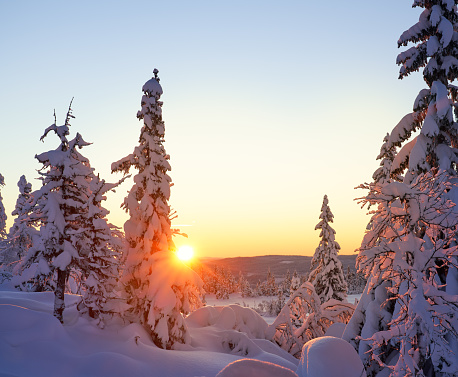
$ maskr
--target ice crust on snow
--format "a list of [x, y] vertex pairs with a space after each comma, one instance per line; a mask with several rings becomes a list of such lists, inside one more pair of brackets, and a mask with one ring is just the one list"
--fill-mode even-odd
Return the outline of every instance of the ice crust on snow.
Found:
[[242, 359], [234, 362], [225, 367], [216, 377], [298, 377], [296, 373], [286, 368], [267, 362], [263, 362], [258, 360], [248, 359]]

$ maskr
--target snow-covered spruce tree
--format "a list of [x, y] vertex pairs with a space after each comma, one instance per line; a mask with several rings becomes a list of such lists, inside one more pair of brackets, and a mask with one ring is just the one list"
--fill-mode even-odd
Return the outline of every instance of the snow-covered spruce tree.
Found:
[[[365, 306], [366, 318], [361, 335], [362, 339], [359, 348], [360, 356], [364, 355], [363, 360], [370, 375], [375, 375], [381, 370], [373, 365], [375, 360], [380, 366], [391, 368], [391, 376], [456, 376], [458, 372], [458, 362], [450, 343], [450, 335], [456, 341], [458, 321], [458, 296], [445, 292], [438, 271], [438, 261], [443, 265], [450, 265], [457, 254], [455, 235], [458, 219], [453, 212], [454, 203], [445, 198], [451, 186], [446, 172], [438, 173], [434, 171], [418, 176], [412, 184], [393, 182], [383, 187], [380, 194], [365, 199], [378, 206], [375, 216], [378, 226], [369, 230], [365, 237], [368, 242], [363, 241], [364, 249], [360, 249], [359, 262], [369, 278], [365, 292], [375, 289], [376, 300]], [[382, 321], [384, 330], [377, 323]], [[356, 324], [349, 323], [348, 327]]]
[[[362, 339], [371, 337], [376, 332], [387, 330], [388, 324], [392, 318], [394, 305], [389, 292], [393, 290], [392, 282], [381, 275], [379, 270], [387, 268], [386, 261], [386, 252], [367, 258], [363, 251], [372, 248], [382, 242], [384, 236], [375, 231], [384, 225], [384, 219], [379, 214], [383, 207], [376, 199], [383, 195], [381, 189], [393, 181], [391, 177], [391, 168], [395, 155], [395, 147], [388, 148], [390, 137], [388, 133], [384, 138], [377, 160], [380, 160], [380, 167], [372, 174], [373, 182], [359, 186], [358, 188], [367, 189], [368, 193], [365, 197], [360, 199], [363, 204], [368, 206], [369, 212], [372, 216], [367, 227], [367, 232], [359, 249], [360, 253], [357, 258], [356, 265], [358, 272], [356, 276], [362, 274], [368, 280], [354, 313], [344, 331], [343, 338], [352, 344], [359, 354], [369, 376], [376, 375], [382, 368], [377, 361], [373, 359], [369, 352], [372, 342]], [[386, 358], [394, 351], [394, 347], [386, 345], [381, 353]], [[376, 207], [376, 210], [371, 210], [371, 206]], [[399, 180], [398, 176], [394, 177]]]
[[[419, 174], [426, 172], [435, 167], [445, 171], [456, 179], [457, 172], [458, 150], [458, 127], [456, 127], [458, 90], [454, 83], [458, 76], [458, 15], [456, 1], [452, 0], [434, 1], [417, 1], [413, 3], [413, 7], [420, 7], [425, 9], [420, 16], [419, 22], [404, 32], [398, 40], [398, 47], [406, 46], [410, 43], [417, 43], [397, 56], [397, 64], [401, 65], [399, 79], [403, 78], [423, 67], [423, 77], [428, 87], [420, 91], [414, 103], [413, 112], [406, 115], [391, 133], [389, 147], [400, 146], [409, 138], [412, 131], [420, 129], [419, 135], [403, 145], [395, 159], [391, 170], [391, 174], [400, 174], [405, 171], [404, 182], [408, 183], [413, 181]], [[445, 282], [448, 269], [452, 268], [448, 278], [455, 280], [448, 285], [456, 286], [458, 273], [453, 266], [443, 266], [439, 271], [439, 277]], [[458, 196], [453, 188], [451, 196], [456, 203]]]
[[250, 284], [246, 278], [242, 273], [241, 271], [239, 272], [238, 287], [239, 291], [244, 298], [253, 296], [253, 292]]
[[128, 245], [122, 281], [130, 310], [125, 313], [127, 319], [134, 322], [139, 321], [149, 332], [156, 345], [163, 348], [172, 348], [175, 343], [187, 343], [190, 339], [183, 316], [201, 305], [201, 293], [202, 281], [196, 273], [176, 259], [174, 252], [175, 248], [172, 238], [173, 232], [171, 226], [169, 201], [171, 180], [167, 172], [171, 169], [163, 144], [165, 128], [162, 118], [162, 102], [158, 100], [162, 94], [162, 88], [157, 75], [158, 71], [154, 69], [154, 77], [145, 83], [142, 89], [144, 94], [141, 101], [141, 109], [136, 116], [143, 122], [138, 145], [130, 155], [112, 164], [112, 171], [127, 174], [132, 168], [138, 171], [134, 178], [134, 184], [121, 206], [131, 215], [124, 225], [125, 234]]
[[323, 201], [320, 217], [320, 222], [316, 225], [315, 229], [320, 229], [320, 242], [311, 261], [311, 271], [308, 280], [314, 287], [322, 303], [332, 299], [336, 299], [342, 301], [346, 299], [347, 286], [344, 275], [341, 263], [337, 256], [338, 250], [340, 250], [340, 246], [335, 240], [335, 230], [328, 224], [333, 221], [333, 215], [328, 205], [328, 199], [325, 194]]
[[82, 231], [83, 231], [79, 246], [81, 258], [76, 261], [78, 271], [81, 275], [82, 295], [82, 301], [78, 308], [81, 312], [95, 319], [100, 327], [104, 327], [107, 317], [116, 313], [116, 305], [112, 301], [117, 301], [118, 297], [116, 293], [117, 282], [120, 275], [120, 265], [122, 257], [123, 247], [122, 238], [118, 229], [107, 221], [106, 217], [109, 211], [103, 207], [102, 203], [106, 198], [105, 194], [109, 191], [113, 191], [123, 180], [114, 184], [108, 183], [94, 175], [90, 183], [90, 195], [87, 205], [87, 214]]
[[[53, 291], [56, 287], [54, 276], [55, 268], [53, 261], [63, 250], [63, 240], [62, 233], [65, 226], [65, 222], [61, 214], [60, 205], [62, 193], [58, 187], [63, 182], [62, 175], [63, 165], [56, 166], [58, 162], [63, 160], [63, 157], [68, 150], [69, 121], [73, 117], [70, 104], [64, 125], [57, 126], [56, 116], [54, 124], [47, 128], [40, 140], [44, 139], [50, 131], [54, 131], [59, 138], [61, 143], [55, 151], [49, 151], [49, 157], [53, 158], [54, 166], [49, 160], [44, 163], [41, 170], [48, 170], [44, 172], [40, 171], [42, 187], [32, 193], [33, 199], [26, 207], [25, 211], [30, 213], [28, 221], [40, 229], [32, 240], [32, 245], [15, 270], [16, 275], [13, 279], [13, 284], [20, 289], [29, 291]], [[41, 161], [36, 154], [35, 158]]]
[[277, 344], [282, 348], [297, 358], [300, 358], [302, 347], [305, 343], [312, 339], [325, 335], [327, 329], [335, 322], [347, 323], [353, 312], [354, 306], [347, 302], [331, 299], [323, 304], [320, 303], [320, 299], [311, 283], [306, 282], [298, 289], [291, 293], [290, 298], [281, 310], [274, 322], [270, 325], [266, 331], [266, 338]]
[[458, 88], [451, 84], [458, 76], [458, 65], [456, 61], [458, 53], [458, 37], [456, 32], [458, 17], [455, 1], [451, 0], [437, 1], [423, 1], [415, 0], [413, 6], [425, 8], [420, 17], [419, 22], [403, 33], [398, 42], [398, 46], [406, 46], [410, 43], [419, 43], [399, 54], [397, 58], [397, 64], [401, 65], [399, 79], [403, 78], [423, 67], [423, 77], [429, 88], [420, 91], [414, 103], [413, 112], [405, 116], [391, 133], [388, 148], [395, 146], [401, 146], [411, 135], [413, 131], [420, 129], [420, 133], [408, 143], [404, 145], [395, 158], [391, 170], [392, 174], [405, 172], [404, 182], [408, 183], [421, 173], [429, 171], [433, 167], [437, 167], [453, 175], [456, 173], [457, 154], [456, 150], [458, 137], [453, 115], [456, 110], [454, 106], [458, 95]]
[[229, 299], [230, 292], [228, 286], [223, 279], [219, 279], [221, 280], [217, 280], [215, 286], [215, 298], [224, 300]]
[[[3, 199], [0, 192], [0, 239], [2, 239], [6, 238], [6, 223], [7, 217], [5, 211], [5, 209], [3, 203]], [[3, 187], [5, 184], [3, 175], [0, 174], [0, 187]]]
[[[9, 263], [10, 257], [6, 241], [6, 220], [7, 218], [3, 204], [3, 199], [0, 192], [0, 269], [3, 270], [5, 269], [5, 265]], [[4, 186], [4, 177], [0, 173], [0, 187]], [[4, 280], [3, 273], [0, 270], [0, 282]]]
[[[376, 297], [368, 300], [362, 297], [361, 310], [357, 310], [344, 335], [347, 340], [353, 340], [366, 364], [371, 363], [373, 375], [377, 372], [374, 360], [382, 365], [396, 362], [392, 358], [399, 356], [393, 375], [416, 375], [431, 374], [453, 375], [454, 366], [448, 364], [450, 351], [458, 352], [456, 345], [456, 335], [453, 331], [446, 336], [449, 346], [445, 347], [442, 335], [430, 346], [424, 347], [430, 334], [445, 332], [448, 325], [431, 310], [422, 308], [427, 326], [435, 322], [436, 327], [424, 330], [425, 336], [420, 336], [415, 326], [419, 319], [416, 314], [419, 299], [429, 304], [443, 300], [442, 292], [452, 293], [451, 287], [456, 287], [456, 260], [449, 228], [458, 215], [450, 211], [452, 220], [445, 223], [423, 219], [412, 221], [404, 220], [408, 216], [418, 219], [417, 215], [401, 196], [390, 201], [386, 199], [387, 190], [398, 182], [392, 182], [385, 186], [373, 184], [365, 186], [370, 192], [364, 201], [378, 206], [369, 230], [363, 241], [358, 259], [361, 269], [369, 278], [364, 295], [375, 291]], [[424, 210], [433, 211], [438, 204], [433, 199], [445, 201], [447, 197], [457, 197], [455, 187], [442, 188], [443, 182], [456, 180], [457, 144], [456, 110], [457, 88], [452, 84], [458, 75], [457, 57], [458, 53], [457, 12], [455, 1], [439, 1], [414, 1], [413, 6], [425, 8], [420, 17], [419, 22], [403, 33], [398, 42], [399, 47], [413, 43], [417, 44], [398, 55], [397, 63], [401, 65], [400, 79], [424, 67], [423, 76], [428, 88], [421, 90], [414, 103], [413, 112], [406, 115], [393, 130], [386, 145], [386, 150], [395, 153], [390, 170], [391, 180], [401, 180], [411, 187], [403, 188], [404, 192], [414, 188], [417, 195], [433, 195], [422, 201], [431, 207]], [[409, 293], [409, 287], [418, 286], [419, 280], [423, 285], [424, 292], [415, 289]], [[408, 247], [410, 255], [405, 264], [400, 264], [399, 259], [406, 255]], [[424, 262], [427, 255], [432, 259], [433, 266]], [[420, 183], [425, 181], [424, 173], [432, 180], [428, 184]], [[372, 320], [361, 315], [368, 312], [372, 313]], [[358, 344], [358, 335], [368, 340]], [[443, 309], [451, 315], [450, 309], [446, 303]], [[418, 135], [409, 140], [413, 132], [418, 130]], [[417, 246], [413, 247], [412, 239], [416, 237]], [[399, 320], [399, 313], [404, 313], [403, 321]], [[405, 269], [402, 273], [396, 267]], [[394, 331], [399, 331], [396, 339]], [[406, 352], [410, 346], [414, 350]], [[438, 175], [437, 169], [443, 170]], [[430, 252], [433, 244], [434, 253]], [[388, 340], [389, 334], [394, 339]]]
[[44, 196], [45, 205], [42, 209], [45, 216], [45, 224], [40, 230], [41, 236], [44, 241], [45, 248], [44, 253], [48, 256], [50, 264], [56, 271], [54, 315], [63, 324], [63, 312], [65, 308], [64, 295], [69, 272], [77, 262], [84, 255], [82, 247], [85, 243], [84, 235], [81, 231], [86, 219], [87, 213], [86, 205], [90, 196], [90, 190], [89, 186], [92, 173], [88, 160], [81, 155], [77, 149], [88, 145], [78, 133], [75, 138], [66, 145], [61, 143], [61, 148], [54, 151], [46, 152], [36, 156], [39, 162], [43, 164], [43, 168], [48, 170], [41, 173], [43, 177], [43, 186], [40, 193]]
[[32, 236], [37, 233], [29, 220], [30, 210], [28, 204], [33, 198], [31, 194], [32, 192], [32, 187], [31, 183], [27, 182], [26, 177], [22, 174], [17, 184], [19, 191], [19, 195], [17, 199], [15, 208], [11, 214], [16, 217], [8, 235], [9, 240], [13, 245], [14, 248], [17, 252], [18, 259], [22, 258], [31, 246], [32, 240]]
[[263, 289], [263, 295], [268, 296], [277, 296], [278, 292], [278, 288], [275, 281], [275, 278], [271, 271], [270, 267], [268, 267], [268, 269], [267, 276], [262, 289]]
[[17, 285], [30, 281], [37, 284], [36, 290], [43, 290], [45, 284], [53, 288], [55, 296], [54, 315], [59, 321], [63, 323], [63, 312], [65, 307], [64, 298], [65, 289], [70, 270], [76, 268], [77, 262], [84, 253], [82, 249], [85, 243], [84, 226], [87, 216], [87, 205], [90, 195], [90, 181], [94, 174], [88, 160], [76, 150], [88, 145], [78, 133], [72, 141], [66, 140], [69, 133], [69, 121], [72, 117], [70, 104], [65, 123], [62, 127], [54, 124], [47, 128], [40, 140], [42, 140], [52, 131], [60, 138], [59, 148], [34, 156], [43, 166], [39, 172], [42, 180], [42, 187], [33, 193], [33, 213], [30, 220], [40, 222], [39, 236], [34, 238], [33, 245], [21, 262], [21, 276], [17, 278]]
[[290, 297], [301, 285], [301, 280], [297, 272], [297, 270], [294, 270], [291, 280], [290, 290], [289, 295]]
[[206, 293], [214, 294], [216, 292], [218, 268], [216, 265], [211, 269], [203, 265], [201, 265], [200, 271], [199, 275], [203, 283], [203, 288]]
[[9, 231], [6, 239], [4, 243], [5, 247], [3, 251], [3, 265], [2, 270], [5, 272], [11, 273], [16, 264], [27, 252], [32, 245], [32, 238], [37, 232], [33, 225], [29, 220], [30, 209], [29, 208], [29, 203], [32, 198], [31, 194], [32, 188], [31, 184], [27, 182], [26, 178], [23, 174], [17, 183], [19, 190], [19, 194], [15, 208], [11, 214], [16, 217], [12, 226]]
[[291, 274], [289, 270], [290, 269], [288, 269], [284, 279], [282, 282], [280, 288], [279, 286], [279, 290], [282, 290], [284, 295], [289, 296], [291, 288], [291, 284], [292, 280]]

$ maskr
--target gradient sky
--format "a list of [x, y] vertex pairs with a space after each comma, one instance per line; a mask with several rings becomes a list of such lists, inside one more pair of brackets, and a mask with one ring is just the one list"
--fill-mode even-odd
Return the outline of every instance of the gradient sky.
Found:
[[[376, 160], [383, 138], [412, 107], [416, 94], [424, 86], [420, 74], [400, 81], [395, 60], [398, 53], [397, 41], [401, 33], [418, 20], [420, 10], [411, 8], [412, 1], [387, 0], [382, 3], [364, 0], [340, 1], [121, 1], [0, 1], [0, 89], [1, 159], [0, 170], [6, 181], [2, 194], [10, 226], [18, 190], [16, 184], [22, 173], [38, 189], [35, 154], [58, 147], [58, 139], [52, 134], [42, 143], [38, 139], [52, 122], [55, 108], [59, 125], [63, 123], [70, 100], [74, 96], [71, 138], [78, 132], [93, 145], [81, 151], [106, 181], [117, 181], [122, 175], [109, 173], [111, 163], [131, 153], [138, 141], [141, 124], [135, 117], [140, 105], [141, 87], [152, 75], [153, 68], [158, 68], [164, 93], [163, 117], [166, 127], [166, 150], [171, 156], [173, 186], [170, 203], [180, 216], [173, 222], [189, 235], [189, 239], [177, 238], [176, 245], [191, 244], [198, 255], [219, 257], [276, 254], [312, 255], [319, 242], [317, 224], [324, 193], [328, 195], [331, 209], [335, 217], [333, 226], [343, 254], [351, 254], [360, 244], [369, 217], [353, 199], [365, 193], [353, 187], [370, 180], [378, 164]], [[128, 181], [109, 197], [106, 206], [111, 212], [110, 220], [121, 227], [127, 216], [118, 206], [132, 184]]]

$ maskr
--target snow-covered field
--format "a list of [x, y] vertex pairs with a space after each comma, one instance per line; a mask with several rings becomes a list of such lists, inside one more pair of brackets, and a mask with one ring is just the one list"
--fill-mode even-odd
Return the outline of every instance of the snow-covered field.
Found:
[[[229, 299], [223, 300], [217, 300], [214, 294], [206, 294], [205, 299], [206, 305], [211, 306], [216, 306], [236, 304], [241, 306], [250, 308], [257, 309], [263, 301], [269, 301], [277, 297], [260, 296], [254, 297], [242, 297], [242, 295], [238, 293], [234, 294], [230, 294]], [[362, 294], [352, 294], [347, 296], [347, 301], [353, 304], [355, 300], [359, 300]], [[272, 324], [277, 317], [265, 314], [261, 315], [268, 324]]]
[[[238, 376], [241, 370], [253, 368], [263, 374], [250, 374], [250, 376], [294, 376], [299, 361], [263, 337], [267, 323], [252, 310], [230, 305], [236, 303], [253, 306], [266, 297], [247, 300], [238, 295], [231, 295], [230, 300], [215, 300], [212, 296], [207, 297], [207, 305], [220, 305], [203, 308], [193, 313], [186, 319], [192, 338], [191, 344], [172, 351], [158, 348], [153, 344], [144, 329], [138, 325], [113, 324], [102, 330], [80, 316], [76, 309], [79, 296], [67, 295], [65, 300], [67, 307], [64, 313], [64, 327], [52, 315], [54, 295], [50, 292], [31, 293], [0, 290], [0, 377], [62, 377], [71, 376], [124, 377], [128, 376], [177, 377], [215, 376], [228, 365], [238, 360], [254, 359], [250, 362], [240, 362], [225, 370], [222, 376]], [[274, 318], [264, 318], [271, 323]]]
[[[220, 316], [214, 325], [203, 323], [204, 314], [188, 318], [192, 341], [191, 345], [172, 351], [157, 348], [151, 341], [143, 328], [136, 324], [124, 325], [112, 325], [102, 330], [94, 326], [87, 320], [79, 316], [75, 306], [79, 296], [66, 295], [67, 308], [64, 313], [64, 327], [52, 316], [54, 293], [32, 293], [5, 291], [0, 291], [0, 377], [101, 376], [119, 377], [136, 376], [160, 377], [169, 376], [191, 377], [200, 376], [214, 376], [230, 363], [245, 358], [250, 358], [279, 365], [292, 371], [296, 370], [298, 361], [284, 351], [265, 339], [256, 339], [254, 334], [250, 336], [232, 329], [230, 309], [225, 310], [225, 317]], [[253, 330], [268, 325], [259, 317], [252, 316], [251, 323]], [[246, 309], [249, 313], [241, 313], [245, 316], [255, 314], [252, 310]]]

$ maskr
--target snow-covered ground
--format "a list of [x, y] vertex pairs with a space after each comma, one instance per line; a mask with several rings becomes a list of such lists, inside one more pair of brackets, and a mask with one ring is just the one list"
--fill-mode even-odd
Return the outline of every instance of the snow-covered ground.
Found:
[[[63, 327], [52, 314], [54, 296], [51, 292], [35, 293], [0, 291], [0, 377], [31, 377], [74, 376], [121, 377], [132, 376], [165, 377], [170, 376], [189, 377], [202, 376], [213, 377], [229, 364], [235, 361], [247, 358], [275, 364], [292, 371], [296, 370], [298, 361], [281, 349], [265, 339], [256, 339], [256, 330], [267, 326], [264, 320], [251, 310], [241, 308], [241, 312], [236, 313], [229, 307], [225, 308], [224, 313], [216, 308], [204, 308], [200, 313], [194, 312], [187, 320], [192, 339], [191, 344], [172, 351], [157, 348], [151, 341], [143, 328], [135, 324], [126, 325], [114, 324], [102, 330], [96, 327], [86, 319], [80, 317], [76, 309], [77, 296], [67, 295], [64, 316], [65, 325]], [[239, 322], [238, 326], [248, 321], [253, 331], [251, 335], [233, 330], [235, 320]]]
[[[205, 301], [207, 306], [225, 306], [234, 304], [239, 305], [243, 307], [248, 307], [256, 310], [263, 301], [269, 301], [277, 297], [260, 296], [254, 297], [244, 297], [239, 293], [229, 294], [229, 299], [216, 299], [215, 294], [205, 294]], [[276, 317], [264, 314], [262, 316], [268, 324], [272, 324]]]
[[[217, 300], [214, 294], [206, 294], [205, 297], [206, 305], [211, 306], [216, 306], [236, 304], [241, 306], [250, 308], [257, 309], [263, 301], [269, 301], [277, 297], [260, 296], [256, 297], [242, 297], [242, 295], [238, 293], [235, 294], [230, 294], [228, 299], [223, 300], [219, 299]], [[362, 294], [351, 294], [353, 295], [348, 295], [347, 300], [350, 303], [355, 303], [355, 300], [359, 300]], [[268, 324], [272, 324], [276, 317], [265, 314], [261, 315]]]
[[64, 327], [52, 314], [54, 297], [52, 292], [32, 293], [10, 291], [0, 286], [0, 377], [81, 377], [124, 377], [129, 376], [144, 377], [213, 377], [221, 372], [220, 376], [237, 376], [248, 375], [254, 377], [261, 376], [294, 377], [299, 361], [263, 337], [269, 322], [273, 322], [273, 317], [262, 318], [249, 308], [242, 308], [233, 304], [255, 307], [259, 303], [272, 297], [243, 298], [239, 295], [231, 295], [230, 300], [216, 300], [213, 295], [206, 296], [207, 306], [191, 314], [186, 320], [192, 339], [191, 345], [181, 346], [179, 350], [164, 350], [156, 347], [142, 327], [136, 324], [113, 323], [102, 330], [86, 319], [81, 317], [75, 308], [80, 296], [66, 295], [66, 309], [64, 313]]

